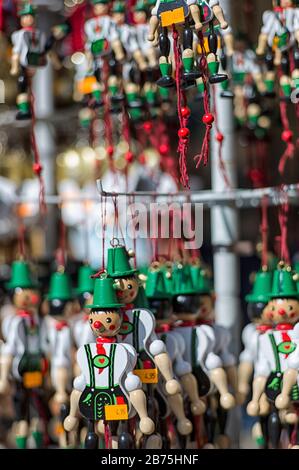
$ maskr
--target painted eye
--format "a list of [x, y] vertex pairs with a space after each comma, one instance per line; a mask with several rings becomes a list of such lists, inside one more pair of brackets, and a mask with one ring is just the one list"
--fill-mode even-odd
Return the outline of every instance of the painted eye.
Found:
[[270, 309], [273, 311], [275, 311], [275, 307], [274, 306]]
[[93, 319], [89, 319], [89, 323], [92, 324], [93, 323]]
[[294, 310], [293, 309], [293, 306], [291, 305], [288, 306], [290, 311]]
[[128, 284], [127, 287], [128, 290], [130, 290], [134, 287], [130, 284]]
[[111, 318], [107, 318], [106, 321], [106, 323], [111, 323], [112, 319], [111, 321]]

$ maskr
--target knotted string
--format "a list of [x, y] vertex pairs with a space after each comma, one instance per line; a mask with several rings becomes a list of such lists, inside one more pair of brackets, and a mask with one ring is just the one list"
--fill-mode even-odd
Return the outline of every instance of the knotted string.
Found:
[[264, 196], [261, 201], [262, 219], [260, 229], [262, 240], [262, 267], [267, 267], [268, 265], [268, 233], [269, 229], [268, 218], [268, 205], [269, 201], [267, 196]]
[[179, 132], [184, 129], [186, 135], [179, 135], [178, 151], [179, 155], [180, 179], [181, 184], [186, 188], [189, 188], [189, 178], [187, 170], [187, 154], [189, 138], [189, 129], [186, 127], [188, 122], [188, 118], [183, 116], [182, 109], [183, 96], [181, 86], [181, 71], [182, 65], [179, 42], [178, 43], [179, 36], [178, 32], [173, 24], [173, 45], [175, 64], [175, 77], [177, 96], [177, 110], [180, 126]]
[[285, 195], [286, 199], [286, 201], [282, 203], [279, 209], [279, 214], [278, 219], [279, 217], [280, 233], [280, 258], [288, 265], [290, 265], [290, 255], [288, 247], [288, 224], [289, 204], [287, 196], [288, 195]]

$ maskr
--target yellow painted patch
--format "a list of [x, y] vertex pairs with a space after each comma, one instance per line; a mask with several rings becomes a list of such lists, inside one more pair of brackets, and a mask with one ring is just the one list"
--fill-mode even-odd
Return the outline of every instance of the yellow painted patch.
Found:
[[172, 25], [175, 24], [183, 23], [185, 20], [184, 11], [183, 7], [181, 7], [174, 10], [162, 12], [161, 15], [161, 23], [162, 27], [167, 27]]
[[106, 405], [105, 408], [105, 418], [107, 421], [118, 420], [128, 420], [128, 408], [126, 404], [121, 404], [123, 405]]
[[147, 383], [145, 384], [154, 383], [158, 383], [158, 371], [155, 367], [155, 369], [137, 369], [133, 371], [135, 375], [137, 375], [140, 379], [142, 383]]

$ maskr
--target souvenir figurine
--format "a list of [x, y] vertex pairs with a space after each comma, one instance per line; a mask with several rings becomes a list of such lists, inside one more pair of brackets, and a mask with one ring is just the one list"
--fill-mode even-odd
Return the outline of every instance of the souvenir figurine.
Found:
[[85, 344], [93, 342], [94, 336], [92, 331], [89, 325], [88, 319], [88, 315], [89, 311], [86, 307], [86, 305], [91, 303], [94, 287], [94, 278], [91, 276], [95, 275], [95, 271], [87, 263], [79, 268], [78, 279], [78, 286], [76, 290], [80, 306], [80, 312], [71, 320], [72, 324], [73, 335], [77, 349]]
[[26, 2], [19, 12], [20, 21], [21, 25], [21, 29], [12, 34], [12, 41], [13, 47], [12, 51], [11, 68], [10, 73], [14, 76], [18, 76], [18, 89], [19, 93], [17, 97], [17, 102], [18, 112], [15, 119], [22, 120], [31, 118], [30, 95], [30, 87], [31, 79], [35, 72], [36, 68], [45, 66], [47, 62], [46, 55], [46, 37], [44, 33], [35, 28], [35, 20], [36, 12], [35, 7]]
[[[298, 3], [293, 0], [273, 0], [273, 11], [268, 10], [263, 13], [263, 23], [256, 51], [257, 55], [265, 57], [267, 70], [265, 80], [266, 86], [269, 92], [273, 93], [275, 82], [275, 66], [281, 66], [282, 74], [279, 80], [283, 98], [289, 99], [291, 94], [293, 84], [292, 79], [294, 80], [296, 88], [299, 74], [298, 61], [299, 21], [299, 12]], [[292, 78], [290, 75], [290, 52], [294, 55], [295, 66]]]
[[203, 28], [200, 19], [200, 10], [197, 4], [196, 0], [176, 0], [172, 1], [162, 0], [157, 0], [156, 4], [151, 13], [150, 27], [148, 39], [151, 43], [155, 40], [157, 31], [160, 27], [159, 44], [161, 55], [159, 61], [160, 70], [162, 76], [157, 82], [158, 86], [163, 87], [172, 87], [175, 83], [172, 77], [172, 62], [170, 56], [171, 43], [168, 34], [169, 29], [175, 26], [179, 26], [179, 33], [183, 46], [182, 62], [184, 71], [182, 75], [185, 80], [193, 80], [201, 76], [201, 71], [194, 69], [193, 34], [191, 27], [191, 20], [194, 21], [196, 32]]
[[146, 294], [149, 301], [149, 308], [154, 314], [156, 322], [156, 332], [165, 344], [172, 361], [174, 371], [191, 403], [191, 410], [194, 415], [201, 415], [205, 410], [205, 404], [199, 397], [196, 379], [192, 373], [192, 369], [191, 364], [187, 362], [183, 359], [183, 355], [185, 346], [183, 337], [175, 330], [174, 326], [176, 318], [172, 311], [172, 300], [170, 292], [168, 292], [165, 282], [165, 274], [159, 264], [153, 263], [148, 271], [146, 283]]
[[[272, 290], [269, 296], [270, 300], [262, 314], [262, 321], [273, 321], [273, 329], [259, 336], [258, 347], [258, 356], [255, 368], [255, 376], [253, 384], [252, 400], [248, 403], [247, 410], [248, 414], [252, 416], [257, 416], [260, 412], [260, 398], [265, 391], [268, 400], [274, 405], [275, 404], [281, 407], [286, 404], [285, 395], [285, 390], [283, 390], [283, 378], [288, 368], [288, 364], [292, 364], [293, 355], [296, 349], [296, 330], [293, 326], [298, 322], [299, 316], [299, 310], [298, 293], [291, 269], [280, 265], [278, 269], [274, 272]], [[299, 392], [297, 382], [291, 386], [291, 394], [290, 399], [291, 403], [296, 403], [299, 399]], [[281, 426], [275, 415], [275, 419], [272, 424], [274, 428], [272, 432], [276, 437], [276, 448], [278, 445]], [[289, 376], [287, 372], [285, 382], [287, 385]], [[285, 410], [292, 415], [292, 410]]]
[[117, 426], [119, 421], [129, 419], [137, 413], [140, 418], [139, 426], [142, 433], [148, 436], [154, 432], [154, 424], [147, 414], [146, 399], [139, 377], [133, 373], [137, 358], [136, 352], [132, 346], [124, 343], [116, 343], [116, 337], [122, 325], [121, 309], [123, 305], [117, 300], [113, 284], [114, 280], [103, 275], [95, 280], [93, 303], [85, 307], [91, 309], [89, 316], [89, 323], [96, 337], [96, 342], [87, 344], [80, 347], [77, 353], [77, 361], [82, 374], [74, 379], [74, 389], [71, 395], [70, 413], [64, 421], [64, 426], [67, 431], [74, 430], [78, 423], [78, 419], [76, 415], [78, 407], [83, 417], [88, 420], [88, 430], [85, 442], [85, 448], [98, 448], [98, 438], [95, 427], [98, 422], [103, 420], [111, 425], [112, 433], [112, 438], [117, 446]]
[[209, 325], [202, 324], [198, 325], [198, 319], [200, 312], [200, 297], [197, 290], [192, 281], [190, 265], [178, 262], [173, 271], [174, 282], [173, 283], [174, 288], [173, 309], [176, 316], [181, 321], [176, 330], [184, 337], [186, 347], [184, 359], [191, 363], [193, 373], [197, 377], [200, 394], [200, 396], [208, 395], [212, 382], [220, 393], [220, 404], [225, 409], [229, 409], [235, 406], [235, 400], [232, 394], [229, 392], [226, 374], [223, 368], [223, 364], [221, 359], [218, 355], [214, 353], [216, 340], [213, 328]]
[[[259, 336], [272, 329], [272, 322], [268, 320], [266, 322], [261, 320], [262, 314], [267, 307], [272, 285], [272, 272], [266, 269], [263, 269], [256, 273], [254, 282], [252, 292], [246, 296], [247, 306], [247, 315], [252, 322], [245, 326], [242, 333], [242, 338], [244, 349], [239, 356], [238, 379], [238, 395], [240, 404], [244, 403], [249, 393], [255, 365], [258, 357], [258, 348]], [[255, 440], [259, 447], [268, 448], [268, 421], [270, 410], [270, 406], [265, 394], [263, 393], [260, 400], [260, 407], [259, 420], [254, 426], [252, 432]]]
[[32, 280], [28, 264], [24, 261], [15, 261], [12, 266], [12, 273], [11, 278], [6, 287], [12, 294], [16, 312], [10, 323], [9, 330], [6, 334], [7, 338], [2, 350], [2, 364], [0, 370], [0, 393], [5, 394], [9, 383], [9, 375], [12, 374], [15, 388], [14, 395], [14, 402], [16, 419], [15, 428], [15, 438], [17, 448], [26, 449], [27, 440], [31, 432], [37, 447], [43, 447], [43, 429], [42, 417], [39, 412], [46, 409], [43, 397], [43, 382], [47, 369], [47, 363], [42, 346], [42, 335], [41, 320], [38, 314], [40, 299], [37, 283]]
[[[229, 351], [232, 339], [229, 330], [215, 323], [214, 302], [215, 297], [210, 277], [206, 269], [201, 268], [199, 264], [193, 264], [191, 267], [193, 277], [193, 281], [197, 288], [200, 298], [200, 302], [197, 325], [208, 325], [212, 327], [215, 337], [215, 346], [212, 351], [221, 359], [227, 382], [238, 400], [238, 386], [236, 360], [235, 356]], [[221, 448], [228, 448], [230, 444], [230, 440], [226, 433], [227, 411], [218, 405], [217, 394], [212, 393], [208, 398], [210, 408], [207, 419], [213, 415], [217, 416], [217, 420], [219, 425], [219, 434], [216, 440], [217, 445]], [[210, 445], [215, 440], [209, 436]]]
[[90, 69], [94, 69], [97, 80], [101, 83], [101, 71], [103, 63], [103, 57], [107, 56], [114, 52], [116, 60], [120, 62], [124, 59], [124, 53], [117, 28], [113, 20], [109, 15], [110, 1], [108, 0], [91, 0], [93, 11], [93, 17], [86, 21], [84, 27], [86, 38], [86, 42], [85, 47]]

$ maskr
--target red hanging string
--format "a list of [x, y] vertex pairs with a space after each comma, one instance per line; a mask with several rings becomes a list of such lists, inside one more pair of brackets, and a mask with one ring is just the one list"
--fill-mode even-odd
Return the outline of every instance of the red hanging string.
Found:
[[110, 430], [109, 423], [105, 422], [104, 423], [104, 430], [105, 444], [105, 448], [107, 449], [111, 449], [112, 445], [112, 438]]
[[35, 134], [36, 119], [35, 112], [35, 99], [32, 88], [31, 77], [28, 77], [29, 85], [28, 89], [30, 100], [30, 107], [32, 119], [31, 122], [31, 146], [33, 154], [34, 160], [33, 167], [33, 171], [38, 178], [39, 182], [39, 202], [40, 212], [42, 215], [46, 215], [47, 209], [45, 199], [45, 188], [43, 174], [42, 176], [43, 171], [43, 167], [42, 167], [39, 153], [36, 141]]
[[[152, 257], [152, 261], [158, 261], [158, 232], [159, 222], [157, 219], [157, 214], [156, 205], [150, 210], [150, 230], [152, 231], [151, 235], [152, 253], [153, 253]], [[156, 202], [156, 196], [153, 196], [153, 203], [155, 204]]]
[[56, 261], [58, 267], [65, 268], [66, 262], [65, 256], [66, 254], [66, 228], [62, 218], [62, 214], [60, 209], [59, 231], [58, 248], [57, 248], [55, 257]]
[[[289, 54], [290, 63], [290, 67], [291, 75], [296, 68], [293, 52], [292, 50]], [[299, 135], [299, 103], [296, 103], [295, 106], [296, 119], [297, 129], [297, 134]], [[298, 149], [299, 145], [299, 137], [296, 140], [296, 146]]]
[[[179, 42], [179, 34], [174, 25], [173, 26], [173, 45], [175, 64], [175, 76], [177, 96], [177, 110], [180, 126], [178, 133], [179, 138], [178, 149], [179, 157], [180, 177], [180, 181], [183, 186], [184, 187], [189, 189], [189, 178], [187, 170], [187, 154], [190, 131], [187, 127], [188, 121], [188, 113], [184, 116], [182, 105], [183, 100], [184, 100], [180, 83], [181, 79], [181, 69], [182, 65]], [[185, 102], [184, 104], [184, 110], [185, 108]]]
[[218, 115], [216, 101], [216, 91], [215, 87], [212, 87], [213, 99], [213, 112], [215, 121], [216, 135], [216, 140], [218, 143], [218, 161], [219, 167], [223, 177], [225, 184], [228, 189], [232, 189], [227, 173], [226, 168], [225, 162], [224, 162], [222, 153], [224, 140], [224, 136], [220, 130], [219, 128], [218, 121]]
[[262, 240], [262, 267], [267, 267], [268, 265], [268, 233], [269, 229], [268, 218], [268, 205], [269, 201], [267, 196], [263, 196], [261, 203], [262, 215], [262, 220], [261, 224], [260, 229]]
[[104, 117], [103, 115], [105, 139], [107, 146], [107, 151], [109, 167], [111, 171], [115, 171], [113, 159], [114, 150], [113, 141], [113, 135], [111, 115], [110, 109], [109, 88], [108, 90], [109, 68], [109, 64], [107, 59], [103, 59], [103, 69], [102, 67], [103, 74], [103, 78], [104, 90], [103, 94], [104, 108]]
[[203, 35], [200, 31], [198, 34], [199, 41], [202, 51], [202, 55], [200, 61], [200, 69], [203, 73], [202, 77], [204, 85], [204, 95], [203, 99], [204, 111], [204, 115], [202, 119], [203, 122], [206, 126], [205, 133], [200, 153], [193, 158], [196, 162], [196, 168], [198, 168], [203, 160], [204, 166], [207, 165], [209, 157], [210, 137], [213, 121], [214, 123], [214, 118], [210, 111], [209, 96], [207, 82], [208, 84], [207, 73], [207, 64], [206, 53]]
[[[287, 102], [281, 99], [280, 104], [280, 115], [283, 128], [283, 131], [281, 135], [281, 139], [286, 143], [286, 148], [282, 156], [281, 156], [278, 168], [280, 174], [283, 175], [287, 161], [292, 158], [293, 158], [295, 150], [295, 146], [293, 142], [293, 133], [290, 128], [289, 120], [287, 114]], [[280, 67], [278, 75], [280, 80], [282, 75], [282, 71]], [[283, 97], [283, 93], [280, 89], [280, 97]]]
[[3, 31], [4, 29], [4, 22], [3, 5], [3, 0], [0, 0], [0, 31]]
[[278, 219], [279, 217], [280, 233], [280, 254], [281, 260], [282, 260], [288, 265], [290, 265], [290, 255], [288, 247], [288, 224], [289, 204], [288, 199], [286, 199], [286, 201], [282, 203], [279, 209], [279, 214]]
[[21, 217], [19, 217], [18, 224], [18, 239], [19, 251], [19, 255], [21, 259], [25, 259], [25, 230], [26, 232], [25, 226]]
[[69, 20], [71, 27], [70, 40], [70, 46], [72, 53], [79, 51], [84, 51], [84, 32], [85, 14], [87, 6], [85, 2], [81, 5], [77, 5], [70, 10]]
[[134, 260], [134, 267], [136, 270], [137, 266], [137, 249], [136, 251], [137, 246], [136, 241], [137, 243], [136, 236], [135, 224], [133, 220], [134, 218], [133, 207], [135, 204], [135, 195], [134, 197], [133, 195], [129, 197], [129, 202], [131, 214], [132, 223], [133, 227], [133, 242]]

